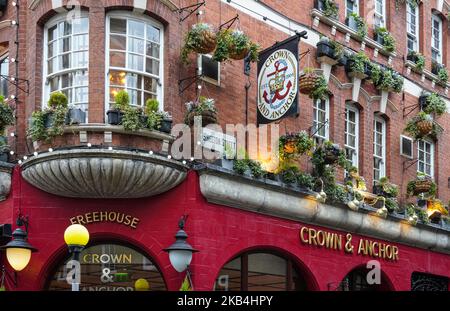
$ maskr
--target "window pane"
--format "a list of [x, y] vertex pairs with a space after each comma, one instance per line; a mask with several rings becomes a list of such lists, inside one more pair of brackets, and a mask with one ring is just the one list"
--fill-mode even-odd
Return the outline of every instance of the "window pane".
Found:
[[136, 55], [129, 55], [128, 58], [128, 68], [133, 70], [142, 71], [143, 71], [144, 62], [144, 58], [142, 56]]
[[70, 74], [71, 75], [67, 74], [65, 74], [61, 76], [61, 88], [67, 88], [71, 86], [72, 84], [72, 80], [71, 82], [72, 75]]
[[135, 74], [128, 74], [126, 79], [127, 83], [127, 87], [132, 88], [138, 89], [142, 89], [142, 76]]
[[126, 85], [126, 74], [125, 72], [115, 71], [111, 71], [109, 76], [110, 82], [111, 85], [124, 86]]
[[60, 57], [60, 70], [69, 69], [71, 65], [70, 60], [70, 54], [65, 54], [61, 56]]
[[114, 102], [115, 101], [115, 97], [118, 92], [124, 90], [123, 88], [116, 88], [112, 87], [111, 89], [110, 87], [110, 102]]
[[141, 105], [141, 96], [142, 92], [139, 92], [134, 90], [130, 90], [128, 89], [127, 91], [129, 95], [130, 99], [130, 104], [133, 105]]
[[110, 38], [110, 49], [114, 49], [126, 51], [126, 38], [125, 36], [117, 35], [111, 35]]
[[155, 75], [159, 75], [159, 61], [154, 60], [149, 58], [147, 58], [146, 65], [146, 70], [147, 72]]
[[125, 67], [125, 53], [117, 52], [110, 52], [110, 65], [114, 67]]
[[61, 53], [68, 52], [71, 50], [71, 43], [70, 36], [69, 38], [65, 38], [60, 40], [60, 51]]
[[87, 67], [88, 65], [88, 52], [76, 52], [78, 53], [73, 53], [73, 66], [74, 68], [83, 67]]
[[62, 22], [61, 24], [60, 22], [60, 35], [62, 36], [66, 36], [71, 35], [72, 31], [72, 27], [70, 23], [66, 22]]
[[73, 33], [76, 34], [84, 33], [88, 33], [88, 29], [89, 25], [88, 18], [81, 18], [72, 21]]
[[238, 257], [225, 265], [221, 270], [216, 282], [215, 287], [215, 291], [241, 291], [241, 257]]
[[156, 93], [157, 91], [157, 83], [156, 79], [145, 77], [144, 78], [144, 90], [149, 92]]
[[74, 93], [75, 98], [74, 99], [75, 102], [88, 102], [88, 88], [86, 87], [82, 87], [80, 88], [75, 88]]
[[129, 35], [144, 38], [145, 27], [144, 23], [130, 20], [129, 23]]
[[160, 43], [160, 33], [159, 29], [156, 28], [150, 25], [147, 25], [147, 40], [150, 40], [157, 43]]
[[73, 41], [74, 45], [73, 49], [74, 51], [81, 50], [87, 50], [89, 46], [88, 37], [88, 35], [77, 35], [73, 37]]
[[143, 54], [145, 53], [145, 41], [140, 39], [130, 38], [129, 37], [128, 46], [128, 51], [136, 53]]
[[286, 291], [287, 261], [280, 257], [271, 254], [257, 253], [248, 255], [248, 291]]
[[48, 40], [51, 41], [55, 40], [57, 37], [57, 25], [54, 26], [48, 29]]
[[57, 52], [56, 47], [56, 42], [54, 43], [50, 43], [48, 46], [48, 53], [47, 58], [50, 58], [56, 55]]
[[122, 19], [111, 18], [110, 23], [110, 29], [111, 33], [127, 34], [126, 33], [126, 20]]
[[159, 59], [160, 55], [160, 46], [157, 44], [149, 42], [147, 42], [147, 52], [146, 50], [147, 56], [151, 56]]

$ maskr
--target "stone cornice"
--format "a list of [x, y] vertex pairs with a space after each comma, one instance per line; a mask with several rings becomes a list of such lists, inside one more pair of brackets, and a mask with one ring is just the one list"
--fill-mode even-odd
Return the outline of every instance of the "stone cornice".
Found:
[[435, 251], [450, 254], [450, 232], [440, 227], [420, 224], [413, 226], [409, 224], [401, 217], [389, 215], [386, 219], [378, 217], [373, 211], [365, 210], [353, 211], [344, 206], [337, 206], [322, 204], [315, 200], [313, 195], [306, 193], [284, 188], [275, 182], [268, 180], [256, 180], [235, 175], [218, 168], [209, 165], [204, 169], [199, 171], [200, 177], [200, 190], [208, 202], [232, 207], [249, 211], [306, 223], [343, 231], [355, 233], [379, 239]]

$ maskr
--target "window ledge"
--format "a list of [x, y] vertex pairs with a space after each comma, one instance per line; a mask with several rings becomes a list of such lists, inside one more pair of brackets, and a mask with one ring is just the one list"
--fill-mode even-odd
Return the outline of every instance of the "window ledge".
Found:
[[[423, 82], [425, 78], [439, 85], [442, 85], [437, 81], [439, 81], [438, 76], [434, 74], [426, 69], [424, 69], [422, 73], [418, 72], [416, 72], [422, 76], [422, 80]], [[405, 65], [406, 67], [411, 69], [411, 71], [414, 71], [415, 65], [415, 63], [409, 60], [408, 59], [405, 63]], [[449, 86], [450, 88], [450, 83], [447, 82], [445, 86], [442, 87], [446, 88], [446, 96], [448, 92], [448, 90]]]
[[[317, 22], [313, 22], [313, 25], [317, 27], [319, 22], [321, 21], [326, 24], [345, 34], [346, 34], [357, 41], [362, 42], [361, 50], [364, 50], [365, 46], [368, 46], [372, 48], [385, 56], [393, 58], [398, 55], [394, 52], [390, 52], [386, 51], [382, 45], [366, 36], [365, 38], [361, 38], [357, 33], [357, 32], [341, 22], [327, 17], [319, 10], [312, 8], [311, 15]], [[376, 58], [377, 52], [374, 53]]]
[[413, 226], [407, 223], [406, 219], [399, 215], [388, 215], [386, 219], [376, 216], [375, 210], [367, 207], [361, 208], [356, 212], [343, 205], [332, 205], [319, 203], [315, 198], [314, 194], [291, 188], [283, 187], [281, 183], [265, 179], [256, 179], [237, 175], [232, 172], [216, 166], [207, 164], [203, 169], [199, 169], [200, 181], [200, 189], [203, 195], [209, 202], [272, 216], [359, 234], [438, 252], [450, 254], [450, 230], [440, 226], [420, 224]]

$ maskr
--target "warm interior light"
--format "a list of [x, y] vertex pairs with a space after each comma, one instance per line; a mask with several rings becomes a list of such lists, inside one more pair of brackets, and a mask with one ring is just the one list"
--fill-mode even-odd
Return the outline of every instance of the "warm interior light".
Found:
[[30, 249], [20, 248], [12, 247], [14, 248], [7, 248], [6, 250], [6, 254], [8, 262], [13, 269], [18, 272], [23, 270], [28, 264], [30, 262], [31, 256], [32, 251]]
[[75, 224], [70, 226], [65, 230], [64, 237], [64, 239], [67, 245], [69, 245], [86, 246], [89, 240], [89, 233], [87, 229], [83, 226], [79, 224]]

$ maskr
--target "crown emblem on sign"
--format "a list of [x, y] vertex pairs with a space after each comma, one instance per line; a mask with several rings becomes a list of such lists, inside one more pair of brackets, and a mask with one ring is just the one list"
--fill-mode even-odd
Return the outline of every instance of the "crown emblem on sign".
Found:
[[274, 71], [274, 76], [273, 78], [269, 80], [269, 86], [271, 93], [275, 93], [284, 89], [285, 75], [285, 70], [279, 70], [279, 68], [278, 67], [275, 73]]

